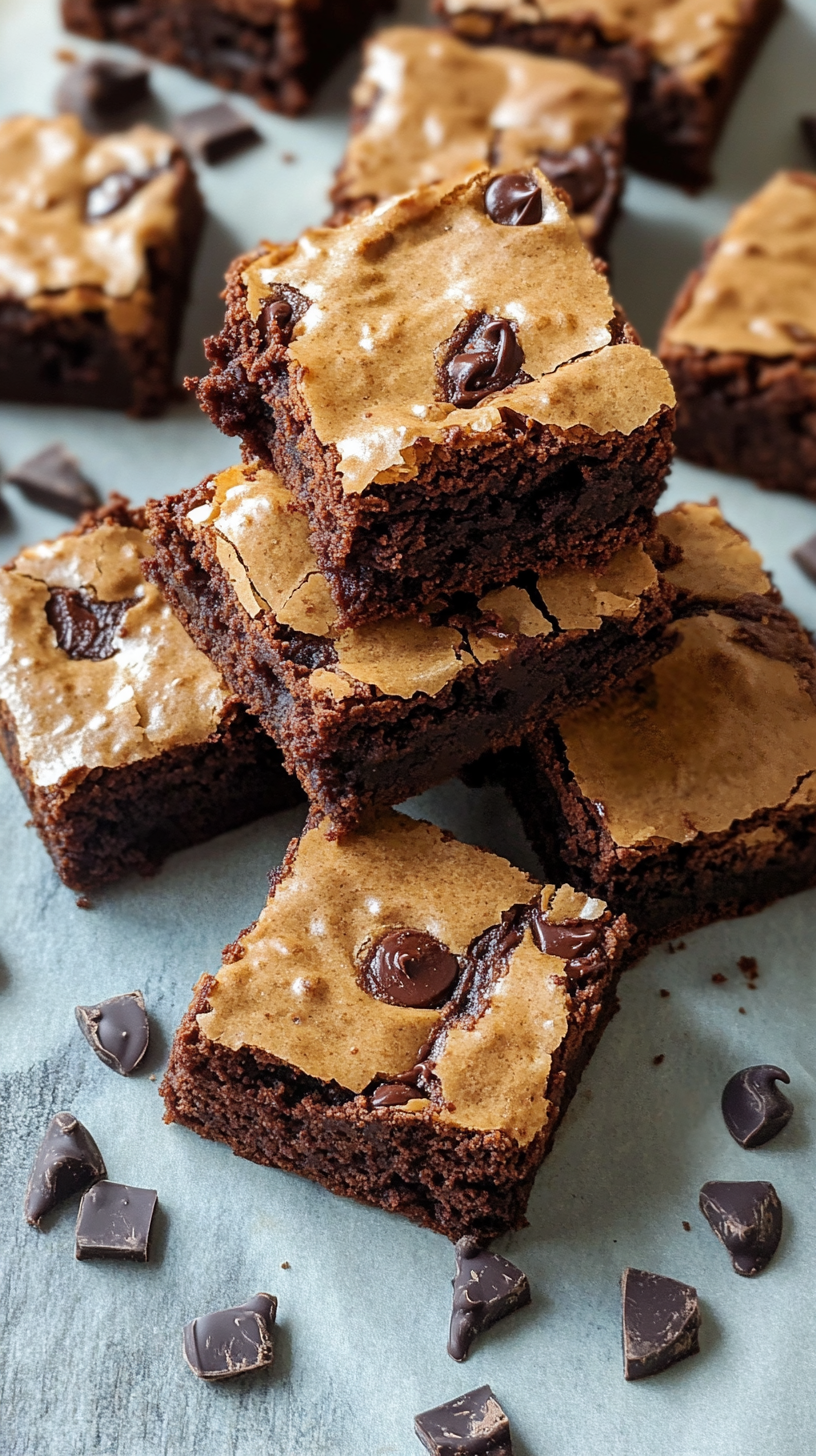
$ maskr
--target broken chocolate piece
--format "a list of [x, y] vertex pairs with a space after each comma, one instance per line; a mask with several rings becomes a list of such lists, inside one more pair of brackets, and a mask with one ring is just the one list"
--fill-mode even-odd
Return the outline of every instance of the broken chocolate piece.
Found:
[[381, 1084], [371, 1096], [372, 1107], [380, 1107], [403, 1106], [417, 1098], [421, 1095], [415, 1087], [402, 1083], [394, 1084]]
[[481, 1247], [475, 1239], [466, 1235], [455, 1245], [456, 1273], [453, 1281], [454, 1297], [447, 1351], [456, 1361], [465, 1361], [474, 1338], [517, 1309], [529, 1303], [531, 1296], [527, 1276], [508, 1260]]
[[27, 498], [39, 505], [75, 518], [87, 510], [95, 508], [100, 503], [97, 491], [81, 473], [76, 460], [61, 444], [57, 443], [47, 448], [8, 473], [6, 478], [18, 487]]
[[513, 1456], [509, 1420], [489, 1386], [485, 1385], [469, 1392], [455, 1400], [415, 1416], [415, 1431], [420, 1441], [433, 1456]]
[[624, 1373], [627, 1380], [640, 1379], [660, 1372], [688, 1356], [699, 1352], [698, 1338], [700, 1315], [697, 1293], [693, 1287], [667, 1277], [627, 1268], [622, 1277], [622, 1300]]
[[536, 944], [543, 953], [569, 961], [577, 957], [583, 957], [597, 944], [599, 936], [599, 927], [591, 922], [575, 922], [568, 924], [557, 924], [549, 922], [541, 911], [535, 911], [531, 919], [531, 933]]
[[45, 1214], [75, 1193], [87, 1188], [93, 1182], [106, 1177], [106, 1168], [101, 1154], [92, 1136], [71, 1112], [60, 1112], [53, 1117], [39, 1146], [26, 1190], [25, 1201], [25, 1216], [29, 1224], [36, 1226]]
[[492, 180], [485, 192], [485, 206], [488, 216], [497, 224], [509, 226], [533, 225], [541, 222], [543, 214], [542, 195], [540, 188], [531, 173], [509, 173]]
[[810, 580], [816, 583], [816, 534], [792, 552], [792, 558]]
[[262, 140], [259, 133], [249, 120], [227, 102], [220, 102], [184, 114], [175, 119], [172, 129], [175, 136], [185, 148], [212, 164], [225, 160]]
[[52, 587], [45, 608], [46, 617], [56, 634], [58, 646], [71, 658], [99, 661], [112, 657], [118, 649], [116, 640], [124, 616], [135, 603], [135, 598], [114, 602], [101, 602], [85, 591], [56, 587]]
[[150, 70], [144, 65], [99, 58], [72, 66], [62, 79], [55, 94], [55, 109], [61, 113], [73, 113], [79, 117], [86, 129], [96, 131], [107, 129], [126, 112], [145, 102], [149, 98], [150, 82]]
[[735, 1273], [748, 1277], [756, 1275], [766, 1267], [778, 1247], [782, 1231], [782, 1207], [774, 1186], [767, 1182], [707, 1182], [701, 1190], [699, 1199], [700, 1209], [713, 1230], [730, 1254]]
[[147, 1262], [150, 1232], [157, 1201], [157, 1193], [153, 1190], [143, 1189], [106, 1181], [97, 1182], [83, 1194], [77, 1218], [75, 1256], [78, 1260], [103, 1259]]
[[258, 1293], [253, 1299], [242, 1305], [218, 1311], [193, 1319], [183, 1327], [183, 1351], [185, 1360], [194, 1374], [205, 1380], [222, 1380], [273, 1365], [274, 1360], [273, 1327], [276, 1319], [277, 1299], [266, 1293]]
[[602, 156], [592, 144], [583, 143], [566, 152], [545, 152], [539, 156], [539, 167], [552, 183], [565, 191], [570, 199], [572, 210], [578, 214], [588, 212], [604, 190], [607, 178], [607, 169]]
[[109, 174], [87, 192], [85, 207], [86, 220], [92, 223], [109, 216], [124, 206], [150, 179], [149, 175], [137, 177], [126, 171], [116, 171]]
[[92, 1006], [76, 1006], [75, 1013], [79, 1026], [95, 1053], [105, 1065], [124, 1076], [131, 1074], [145, 1056], [149, 1041], [149, 1025], [142, 993], [138, 991], [111, 998]]
[[375, 947], [368, 964], [364, 980], [366, 989], [378, 999], [397, 1005], [417, 1008], [430, 1007], [438, 1003], [454, 983], [459, 973], [457, 958], [434, 937], [422, 931], [400, 928], [387, 933]]
[[505, 388], [515, 379], [524, 361], [524, 355], [512, 324], [506, 319], [487, 319], [464, 346], [463, 351], [455, 355], [447, 365], [450, 402], [461, 408], [473, 407], [489, 395]]
[[768, 1065], [758, 1065], [744, 1069], [733, 1076], [726, 1085], [722, 1095], [722, 1113], [730, 1135], [744, 1148], [758, 1147], [773, 1139], [788, 1124], [794, 1109], [792, 1102], [776, 1085], [777, 1080], [789, 1084], [791, 1079], [783, 1069]]
[[816, 161], [816, 116], [809, 115], [800, 117], [800, 125], [804, 139], [811, 152], [812, 156]]

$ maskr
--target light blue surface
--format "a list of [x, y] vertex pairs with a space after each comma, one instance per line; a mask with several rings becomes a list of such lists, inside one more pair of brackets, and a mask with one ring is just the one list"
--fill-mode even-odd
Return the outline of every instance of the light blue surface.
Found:
[[[90, 913], [56, 880], [9, 775], [0, 768], [3, 874], [0, 889], [0, 1005], [2, 1300], [0, 1307], [0, 1454], [17, 1456], [414, 1456], [413, 1413], [489, 1380], [511, 1415], [518, 1456], [810, 1456], [816, 1449], [814, 1326], [814, 961], [816, 893], [801, 895], [747, 921], [700, 931], [674, 956], [661, 947], [624, 979], [622, 1006], [586, 1076], [530, 1201], [530, 1228], [499, 1243], [530, 1275], [535, 1303], [482, 1338], [463, 1368], [444, 1353], [453, 1257], [445, 1239], [338, 1199], [294, 1177], [252, 1166], [180, 1129], [163, 1127], [155, 1080], [195, 978], [218, 965], [220, 947], [258, 914], [267, 878], [302, 816], [291, 811], [174, 858], [154, 881], [133, 880], [95, 896]], [[615, 290], [649, 343], [681, 278], [732, 206], [779, 165], [804, 164], [795, 118], [816, 106], [816, 4], [788, 9], [740, 97], [718, 156], [718, 185], [699, 200], [632, 178], [614, 250]], [[202, 169], [210, 216], [179, 373], [201, 367], [199, 338], [219, 321], [218, 280], [231, 255], [264, 234], [281, 239], [325, 215], [324, 192], [344, 142], [343, 96], [355, 66], [349, 62], [311, 118], [289, 123], [237, 101], [263, 131], [268, 144], [218, 169]], [[51, 1114], [71, 1108], [95, 1133], [113, 1178], [159, 1189], [160, 1213], [152, 1262], [147, 1268], [74, 1263], [72, 1206], [38, 1236], [22, 1222], [22, 1195], [36, 1143]], [[9, 466], [55, 438], [75, 449], [92, 478], [137, 500], [187, 485], [238, 457], [189, 402], [154, 424], [89, 413], [0, 406], [0, 459]], [[618, 1278], [626, 1262], [697, 1284], [703, 1304], [702, 1354], [661, 1377], [628, 1387], [620, 1371]], [[791, 547], [816, 531], [816, 506], [763, 493], [744, 482], [677, 465], [667, 499], [720, 497], [725, 513], [760, 545], [791, 607], [816, 628], [816, 591], [788, 560]], [[276, 1371], [217, 1389], [196, 1381], [180, 1359], [180, 1325], [193, 1315], [242, 1300], [262, 1288], [280, 1297]], [[711, 1178], [771, 1178], [783, 1199], [786, 1224], [780, 1253], [760, 1280], [740, 1280], [697, 1210], [698, 1187]], [[46, 110], [59, 68], [52, 54], [59, 45], [92, 50], [58, 31], [53, 0], [0, 0], [0, 110]], [[729, 1074], [755, 1061], [778, 1062], [790, 1071], [797, 1114], [785, 1133], [765, 1150], [745, 1154], [726, 1135], [717, 1104]], [[73, 1006], [138, 986], [145, 991], [154, 1037], [146, 1069], [125, 1083], [94, 1059], [73, 1021]], [[535, 862], [500, 794], [451, 783], [420, 801], [425, 815], [536, 870]], [[0, 539], [2, 553], [63, 529], [63, 520], [27, 505], [7, 487], [11, 517]], [[154, 86], [170, 112], [216, 99], [211, 87], [157, 66]], [[750, 993], [735, 963], [740, 955], [757, 956], [761, 979]]]

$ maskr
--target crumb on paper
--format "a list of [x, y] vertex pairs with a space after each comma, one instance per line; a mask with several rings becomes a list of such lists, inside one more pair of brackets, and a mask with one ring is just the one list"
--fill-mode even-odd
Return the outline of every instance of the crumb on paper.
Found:
[[659, 994], [661, 998], [669, 998], [671, 993], [668, 989], [660, 989]]
[[665, 1059], [665, 1054], [661, 1053], [653, 1057], [653, 1065], [658, 1066], [662, 1064]]
[[759, 976], [759, 970], [756, 958], [752, 956], [740, 956], [737, 962], [738, 967], [745, 978], [749, 989], [752, 990], [757, 989], [755, 984]]
[[685, 949], [686, 947], [684, 941], [680, 941], [675, 944], [669, 941], [666, 948], [668, 954], [674, 954]]
[[691, 1232], [691, 1226], [690, 1222], [686, 1220], [682, 1220], [682, 1225], [683, 1229], [687, 1232]]
[[744, 1007], [740, 1006], [737, 1011], [741, 1014], [746, 1014], [746, 1011]]
[[77, 55], [73, 50], [66, 48], [58, 48], [55, 53], [55, 59], [66, 64], [74, 64], [77, 60]]
[[152, 1083], [156, 1081], [156, 1074], [150, 1074], [149, 1079]]
[[76, 898], [76, 902], [77, 907], [84, 910], [88, 910], [92, 909], [92, 903], [85, 895], [81, 895]]
[[721, 972], [712, 973], [711, 980], [713, 984], [723, 984], [727, 982], [728, 978], [726, 975]]
[[291, 1267], [289, 1261], [284, 1261], [280, 1264], [281, 1269], [287, 1270]]
[[287, 151], [281, 153], [281, 159], [284, 163], [289, 164], [296, 163], [298, 160], [297, 154]]

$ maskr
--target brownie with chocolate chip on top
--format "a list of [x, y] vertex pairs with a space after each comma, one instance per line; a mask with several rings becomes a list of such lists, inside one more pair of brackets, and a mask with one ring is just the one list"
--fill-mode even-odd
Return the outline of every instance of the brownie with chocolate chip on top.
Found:
[[245, 454], [278, 472], [309, 521], [314, 556], [329, 586], [342, 630], [389, 616], [416, 614], [436, 598], [511, 584], [524, 570], [602, 569], [616, 552], [647, 537], [671, 457], [674, 395], [667, 374], [618, 314], [601, 264], [591, 259], [562, 196], [536, 168], [432, 184], [392, 200], [338, 228], [311, 229], [289, 247], [266, 246], [233, 264], [228, 279], [226, 324], [207, 345], [211, 373], [194, 384], [203, 408], [223, 432], [241, 436]]
[[162, 1089], [168, 1122], [177, 1122], [251, 1160], [306, 1176], [339, 1194], [398, 1213], [456, 1240], [466, 1234], [485, 1240], [522, 1225], [533, 1180], [598, 1039], [616, 1007], [615, 988], [631, 934], [627, 920], [567, 885], [542, 887], [503, 859], [460, 842], [431, 825], [386, 809], [342, 842], [331, 837], [327, 823], [313, 821], [291, 846], [260, 917], [227, 951], [219, 973], [202, 977], [175, 1039]]

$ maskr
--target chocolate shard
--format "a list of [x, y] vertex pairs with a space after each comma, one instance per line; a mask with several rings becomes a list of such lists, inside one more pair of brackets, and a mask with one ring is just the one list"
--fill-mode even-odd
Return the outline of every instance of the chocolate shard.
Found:
[[249, 120], [227, 102], [220, 102], [184, 114], [175, 119], [172, 129], [175, 136], [184, 148], [212, 164], [225, 160], [262, 140], [261, 136]]
[[95, 1184], [84, 1193], [80, 1205], [76, 1228], [75, 1256], [79, 1260], [99, 1259], [148, 1262], [150, 1232], [157, 1201], [156, 1191], [105, 1181]]
[[622, 1309], [624, 1372], [626, 1380], [635, 1380], [656, 1374], [685, 1358], [699, 1352], [698, 1338], [700, 1315], [697, 1293], [693, 1287], [670, 1278], [627, 1267], [622, 1277]]
[[32, 1226], [37, 1226], [45, 1214], [75, 1193], [87, 1188], [95, 1181], [106, 1177], [106, 1168], [101, 1154], [92, 1136], [79, 1120], [70, 1112], [60, 1112], [53, 1117], [39, 1146], [26, 1190], [24, 1210], [26, 1219]]
[[96, 489], [80, 472], [77, 460], [59, 443], [55, 443], [7, 473], [7, 479], [18, 487], [26, 497], [36, 504], [75, 518], [87, 510], [95, 508], [100, 502]]
[[145, 1056], [149, 1042], [149, 1024], [142, 992], [138, 991], [111, 998], [92, 1006], [76, 1006], [75, 1011], [78, 1024], [93, 1050], [104, 1064], [125, 1077], [133, 1072]]
[[761, 1064], [744, 1069], [733, 1076], [726, 1085], [722, 1095], [722, 1111], [726, 1126], [732, 1137], [745, 1149], [761, 1146], [776, 1137], [788, 1123], [794, 1110], [793, 1103], [776, 1085], [777, 1080], [789, 1085], [790, 1077], [782, 1068]]
[[767, 1182], [713, 1182], [705, 1183], [701, 1190], [699, 1200], [701, 1210], [714, 1232], [729, 1252], [735, 1273], [752, 1278], [766, 1267], [779, 1245], [783, 1220], [781, 1203], [773, 1185]]
[[432, 1456], [513, 1456], [509, 1420], [489, 1386], [485, 1385], [469, 1392], [455, 1400], [415, 1416], [415, 1431], [419, 1439]]
[[73, 113], [79, 117], [86, 129], [93, 131], [106, 130], [127, 112], [147, 101], [150, 91], [150, 70], [144, 64], [125, 63], [102, 58], [92, 60], [76, 64], [66, 72], [55, 93], [55, 109], [61, 113]]
[[183, 1327], [183, 1356], [194, 1374], [205, 1380], [223, 1380], [272, 1365], [274, 1361], [273, 1327], [276, 1319], [277, 1299], [266, 1293], [258, 1293], [253, 1299], [242, 1305], [218, 1311], [193, 1319]]
[[[816, 583], [816, 536], [815, 534], [792, 552], [792, 558], [810, 580]], [[816, 134], [814, 140], [814, 151], [816, 156]], [[814, 119], [814, 129], [816, 133], [816, 119]]]
[[474, 1338], [501, 1319], [530, 1302], [531, 1295], [527, 1276], [508, 1260], [480, 1247], [475, 1239], [466, 1235], [455, 1245], [456, 1273], [453, 1281], [454, 1297], [447, 1351], [456, 1361], [465, 1361]]

